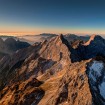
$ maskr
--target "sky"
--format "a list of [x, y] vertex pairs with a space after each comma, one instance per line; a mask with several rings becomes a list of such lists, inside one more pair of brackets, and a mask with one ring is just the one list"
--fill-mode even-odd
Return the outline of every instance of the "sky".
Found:
[[82, 35], [89, 34], [100, 34], [105, 35], [105, 0], [0, 0], [0, 35], [33, 35], [43, 33], [58, 33], [56, 34], [65, 33], [63, 34], [69, 33], [73, 33]]

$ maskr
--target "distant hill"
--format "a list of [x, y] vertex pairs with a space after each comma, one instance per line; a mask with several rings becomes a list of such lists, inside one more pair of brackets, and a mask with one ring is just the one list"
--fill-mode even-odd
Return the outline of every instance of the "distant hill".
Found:
[[0, 35], [0, 39], [1, 37], [4, 41], [5, 40], [8, 38], [15, 38], [13, 39], [17, 40], [17, 37], [13, 36], [4, 35]]
[[85, 42], [89, 40], [90, 36], [86, 35], [87, 36], [80, 36], [73, 34], [66, 34], [65, 37], [66, 38], [68, 42], [79, 40], [85, 41]]
[[[29, 42], [27, 43], [33, 44], [37, 42], [42, 42], [42, 41], [51, 39], [53, 37], [59, 36], [57, 34], [45, 33], [41, 33], [43, 34], [35, 35], [31, 35], [19, 36], [18, 38], [22, 41]], [[75, 40], [79, 40], [88, 41], [90, 37], [91, 36], [80, 36], [73, 34], [65, 34], [64, 37], [70, 42]]]
[[59, 36], [55, 34], [43, 33], [44, 34], [34, 35], [30, 35], [20, 36], [16, 37], [20, 39], [19, 40], [27, 42], [31, 44], [33, 44], [37, 42], [42, 42], [42, 41], [51, 39], [52, 37]]
[[8, 55], [9, 53], [9, 55], [20, 49], [25, 48], [29, 46], [30, 46], [30, 44], [26, 42], [24, 42], [17, 40], [17, 42], [14, 38], [10, 37], [12, 38], [8, 38], [5, 40], [4, 41], [1, 37], [0, 40], [0, 60], [4, 55]]

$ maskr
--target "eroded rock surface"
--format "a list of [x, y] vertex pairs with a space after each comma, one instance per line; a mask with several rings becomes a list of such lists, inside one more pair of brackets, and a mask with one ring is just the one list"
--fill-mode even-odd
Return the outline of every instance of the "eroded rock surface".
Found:
[[[104, 76], [104, 57], [102, 57], [103, 59], [97, 60], [95, 57], [98, 55], [104, 55], [105, 43], [104, 39], [98, 36], [94, 36], [92, 40], [89, 40], [88, 44], [84, 44], [83, 42], [79, 41], [78, 41], [71, 44], [61, 35], [50, 39], [49, 41], [43, 41], [43, 42], [18, 51], [11, 56], [6, 56], [1, 60], [0, 61], [0, 96], [1, 94], [0, 101], [0, 105], [97, 105], [104, 105], [104, 99], [105, 94], [103, 94], [104, 88]], [[97, 42], [101, 44], [99, 46]], [[95, 104], [95, 100], [97, 100], [96, 102]]]

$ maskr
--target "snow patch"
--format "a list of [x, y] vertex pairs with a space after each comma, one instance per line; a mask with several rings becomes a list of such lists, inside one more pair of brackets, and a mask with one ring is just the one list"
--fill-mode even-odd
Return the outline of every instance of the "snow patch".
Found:
[[105, 99], [105, 82], [102, 82], [100, 86], [99, 84], [99, 88], [101, 96]]
[[103, 62], [97, 61], [93, 61], [93, 62], [89, 69], [90, 69], [89, 74], [89, 78], [93, 80], [94, 81], [96, 81], [98, 77], [99, 78], [101, 75], [102, 71], [104, 67], [104, 66]]

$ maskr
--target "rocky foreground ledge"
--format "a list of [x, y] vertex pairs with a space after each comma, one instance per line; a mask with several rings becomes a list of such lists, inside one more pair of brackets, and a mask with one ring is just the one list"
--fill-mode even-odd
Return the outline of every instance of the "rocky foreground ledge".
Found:
[[78, 43], [73, 42], [72, 44], [65, 39], [63, 35], [60, 35], [49, 40], [38, 44], [34, 44], [34, 45], [24, 49], [22, 49], [15, 53], [11, 56], [6, 56], [0, 60], [0, 105], [105, 105], [105, 82], [104, 84], [105, 78], [105, 40], [101, 37], [96, 35], [92, 36], [88, 42], [84, 43], [80, 41], [78, 41]]

